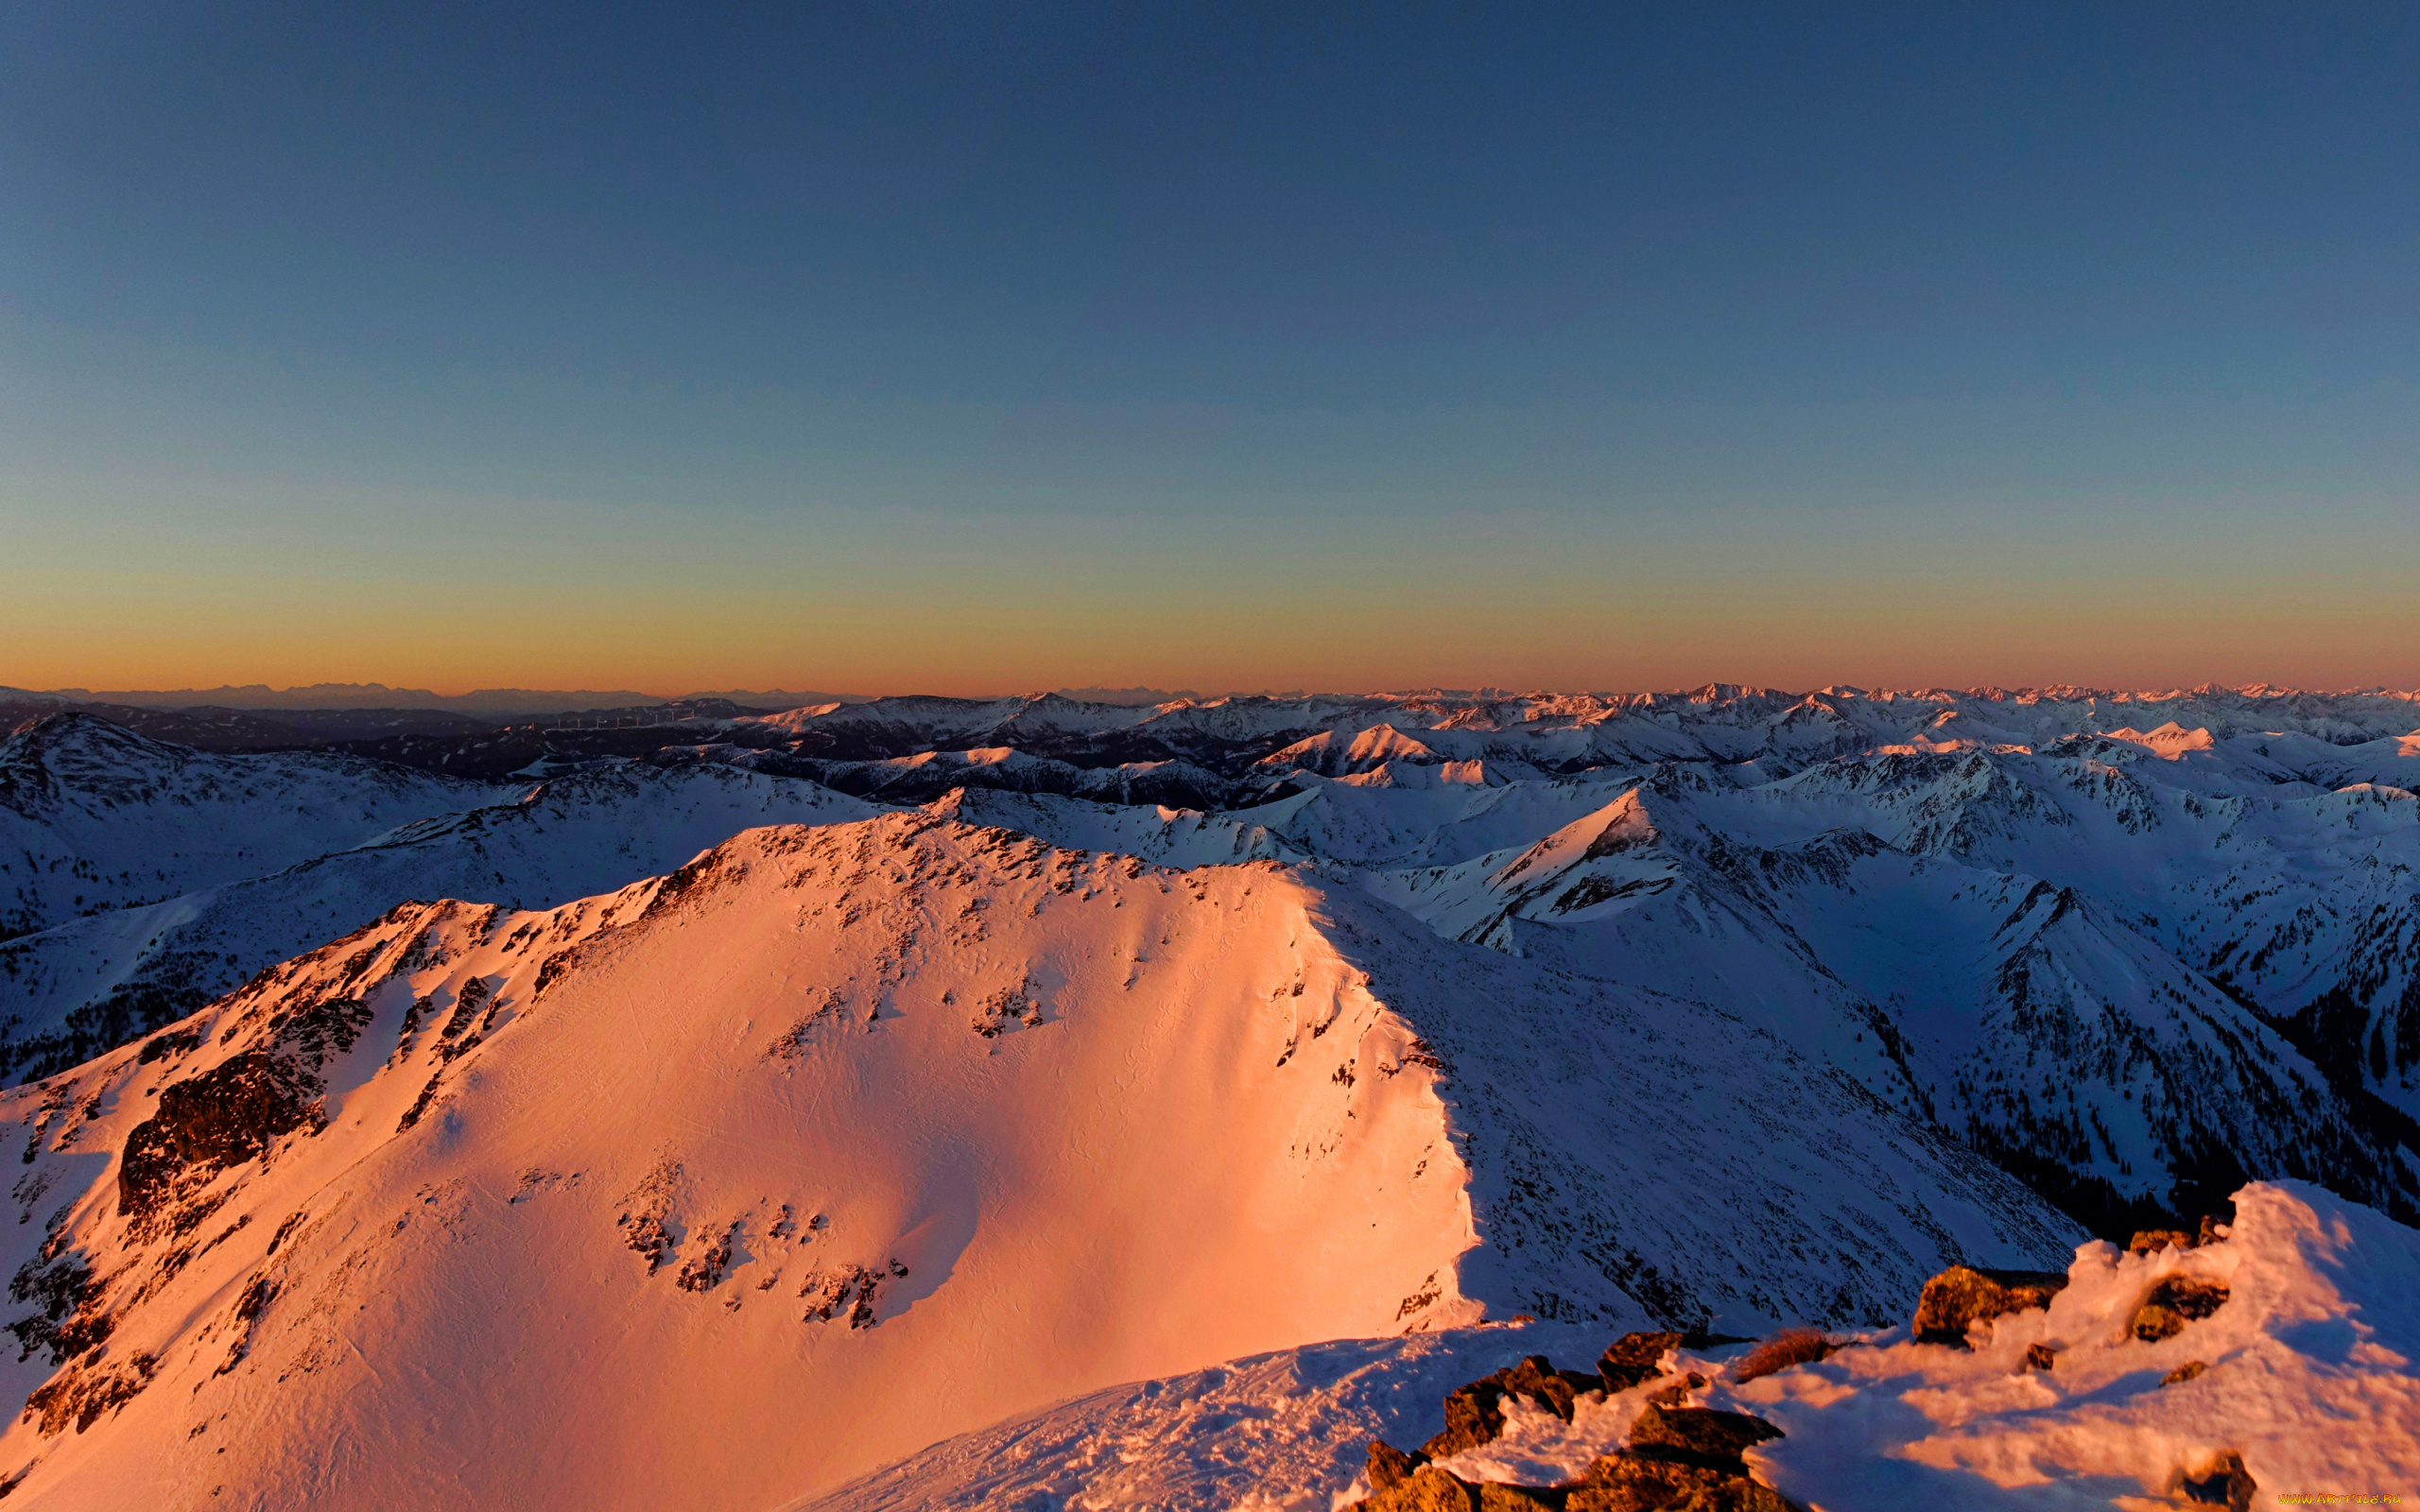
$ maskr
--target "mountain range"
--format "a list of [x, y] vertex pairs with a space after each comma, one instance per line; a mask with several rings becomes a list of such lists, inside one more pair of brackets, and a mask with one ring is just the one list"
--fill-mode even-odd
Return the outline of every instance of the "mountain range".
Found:
[[682, 710], [597, 729], [415, 730], [394, 747], [198, 751], [78, 708], [35, 714], [0, 743], [0, 1117], [26, 1128], [10, 1271], [18, 1420], [0, 1443], [0, 1480], [60, 1505], [665, 1505], [774, 1506], [826, 1494], [969, 1506], [895, 1479], [925, 1446], [1106, 1389], [1343, 1338], [1435, 1337], [1444, 1353], [1364, 1353], [1371, 1401], [1504, 1349], [1508, 1318], [1563, 1339], [1655, 1328], [1739, 1336], [1794, 1324], [1885, 1338], [1945, 1267], [2057, 1268], [2096, 1240], [2195, 1225], [2256, 1187], [2373, 1212], [2383, 1235], [2420, 1220], [2420, 711], [2412, 694], [2237, 689], [1780, 693], [1720, 685], [1681, 694], [813, 700], [774, 712]]
[[481, 689], [458, 695], [370, 683], [324, 683], [274, 690], [264, 684], [226, 685], [212, 689], [96, 691], [76, 688], [35, 693], [0, 688], [0, 698], [28, 699], [47, 697], [65, 702], [170, 710], [207, 708], [284, 712], [386, 711], [426, 710], [505, 716], [549, 714], [589, 710], [631, 708], [715, 700], [786, 708], [838, 700], [845, 695], [778, 690], [692, 693], [675, 697], [632, 691]]

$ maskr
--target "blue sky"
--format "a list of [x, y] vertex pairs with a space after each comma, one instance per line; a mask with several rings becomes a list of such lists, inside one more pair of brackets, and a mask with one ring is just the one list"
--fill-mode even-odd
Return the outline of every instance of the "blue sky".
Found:
[[1205, 7], [233, 7], [33, 4], [0, 19], [0, 517], [20, 546], [0, 556], [0, 682], [101, 686], [226, 680], [983, 689], [1063, 682], [1277, 684], [2298, 680], [2420, 683], [2420, 603], [2405, 565], [2420, 463], [2420, 14], [2404, 8]]

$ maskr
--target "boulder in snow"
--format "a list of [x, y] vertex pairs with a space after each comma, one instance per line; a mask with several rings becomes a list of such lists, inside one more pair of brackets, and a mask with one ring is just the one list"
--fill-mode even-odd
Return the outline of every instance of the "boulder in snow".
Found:
[[2047, 1307], [2052, 1296], [2067, 1283], [2067, 1275], [2058, 1272], [1984, 1269], [1955, 1265], [1928, 1280], [1921, 1293], [1913, 1322], [1916, 1342], [1967, 1348], [1970, 1325], [2013, 1313]]
[[2230, 1293], [2223, 1283], [2183, 1275], [2172, 1275], [2162, 1280], [2135, 1312], [2128, 1327], [2132, 1336], [2145, 1342], [2157, 1342], [2180, 1334], [2189, 1324], [2210, 1316], [2225, 1302]]

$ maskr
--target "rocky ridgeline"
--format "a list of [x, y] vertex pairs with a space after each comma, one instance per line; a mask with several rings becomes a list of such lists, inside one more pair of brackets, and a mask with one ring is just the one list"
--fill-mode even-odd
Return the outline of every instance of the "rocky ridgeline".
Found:
[[[1539, 1354], [1458, 1388], [1443, 1399], [1445, 1428], [1414, 1452], [1374, 1440], [1367, 1448], [1367, 1474], [1374, 1493], [1352, 1512], [1804, 1512], [1802, 1505], [1758, 1479], [1744, 1456], [1754, 1445], [1785, 1436], [1776, 1425], [1752, 1414], [1691, 1404], [1710, 1380], [1678, 1361], [1677, 1354], [1750, 1342], [1696, 1332], [1646, 1332], [1624, 1334], [1602, 1354], [1594, 1372], [1560, 1368]], [[1570, 1423], [1586, 1394], [1612, 1398], [1651, 1384], [1622, 1447], [1598, 1457], [1576, 1483], [1544, 1487], [1466, 1480], [1438, 1463], [1495, 1441], [1505, 1430], [1507, 1403], [1515, 1398]], [[2008, 1314], [2044, 1308], [2070, 1280], [2066, 1273], [1955, 1266], [1932, 1278], [1923, 1288], [1911, 1324], [1915, 1343], [1962, 1350], [1973, 1349], [1976, 1330]], [[2126, 1332], [2146, 1344], [2174, 1337], [2224, 1304], [2228, 1288], [2215, 1281], [2174, 1275], [2162, 1280], [2133, 1313]], [[1733, 1384], [1812, 1363], [1856, 1344], [1840, 1344], [1808, 1330], [1791, 1330], [1718, 1369]], [[2231, 1454], [2174, 1486], [2177, 1503], [2247, 1511], [2257, 1488], [2238, 1454]], [[2196, 1248], [2218, 1238], [2215, 1219], [2204, 1218], [2198, 1235], [2171, 1229], [2137, 1232], [2129, 1252]], [[2036, 1344], [2026, 1355], [2027, 1369], [2055, 1369], [2056, 1351]], [[2168, 1374], [2163, 1386], [2195, 1379], [2206, 1367], [2194, 1361]]]

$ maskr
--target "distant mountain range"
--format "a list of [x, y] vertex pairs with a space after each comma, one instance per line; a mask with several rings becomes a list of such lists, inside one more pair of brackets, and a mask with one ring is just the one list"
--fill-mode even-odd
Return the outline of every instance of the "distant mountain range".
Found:
[[275, 690], [261, 684], [200, 689], [120, 691], [57, 689], [40, 693], [0, 687], [0, 700], [46, 696], [69, 702], [155, 709], [207, 708], [293, 712], [344, 710], [440, 710], [499, 718], [716, 700], [773, 709], [786, 709], [844, 699], [844, 695], [783, 690], [702, 692], [672, 696], [637, 691], [483, 689], [455, 696], [372, 683], [326, 683]]
[[[212, 709], [298, 713], [363, 710], [429, 710], [504, 719], [580, 712], [722, 702], [780, 711], [824, 703], [866, 701], [866, 695], [776, 689], [696, 691], [675, 695], [622, 690], [481, 689], [455, 696], [370, 682], [319, 684], [274, 689], [262, 684], [228, 685], [209, 689], [97, 691], [74, 687], [39, 691], [0, 687], [0, 703], [51, 698], [64, 703], [164, 710]], [[1079, 701], [1129, 706], [1150, 705], [1206, 696], [1191, 689], [1169, 690], [1140, 686], [1061, 688], [1058, 695]], [[1300, 697], [1300, 692], [1270, 696]]]

